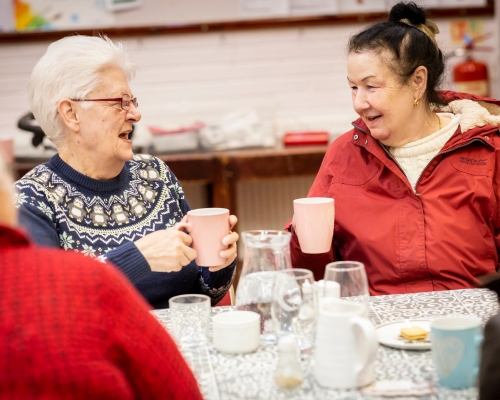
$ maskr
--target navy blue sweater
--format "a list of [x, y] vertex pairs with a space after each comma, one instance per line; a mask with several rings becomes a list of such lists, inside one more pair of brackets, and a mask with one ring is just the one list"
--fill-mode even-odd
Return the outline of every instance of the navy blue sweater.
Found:
[[181, 220], [190, 208], [179, 182], [167, 166], [158, 158], [148, 155], [135, 155], [131, 161], [127, 162], [118, 176], [110, 180], [95, 180], [76, 171], [62, 160], [59, 156], [55, 155], [47, 163], [37, 166], [16, 183], [16, 205], [19, 209], [19, 223], [38, 245], [60, 247], [67, 251], [80, 252], [88, 256], [111, 262], [121, 270], [153, 307], [160, 308], [168, 307], [168, 299], [179, 294], [198, 293], [210, 295], [213, 305], [222, 298], [232, 283], [235, 264], [212, 274], [207, 268], [197, 266], [194, 261], [180, 271], [167, 273], [152, 272], [147, 261], [135, 245], [134, 241], [156, 230], [169, 228]]

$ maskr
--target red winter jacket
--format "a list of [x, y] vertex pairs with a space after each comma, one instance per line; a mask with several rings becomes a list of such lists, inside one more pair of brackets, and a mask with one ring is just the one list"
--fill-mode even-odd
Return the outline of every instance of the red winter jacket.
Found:
[[[309, 192], [308, 197], [331, 197], [335, 199], [335, 218], [333, 252], [319, 255], [308, 255], [301, 252], [296, 235], [292, 239], [292, 266], [312, 269], [317, 279], [323, 278], [325, 265], [335, 259], [360, 261], [365, 264], [371, 295], [419, 292], [473, 287], [476, 278], [496, 270], [499, 260], [498, 251], [500, 243], [499, 187], [500, 181], [500, 138], [498, 126], [475, 127], [462, 133], [460, 127], [424, 170], [416, 186], [416, 194], [395, 160], [378, 141], [372, 138], [365, 124], [359, 119], [353, 123], [354, 128], [334, 141], [327, 151], [317, 176]], [[500, 106], [500, 101], [451, 92], [442, 92], [447, 102], [460, 99], [483, 100]]]
[[0, 225], [0, 350], [0, 399], [129, 399], [163, 399], [202, 400], [201, 395], [194, 376], [167, 332], [148, 311], [149, 307], [124, 276], [113, 268], [78, 254], [52, 249], [34, 248], [21, 233]]

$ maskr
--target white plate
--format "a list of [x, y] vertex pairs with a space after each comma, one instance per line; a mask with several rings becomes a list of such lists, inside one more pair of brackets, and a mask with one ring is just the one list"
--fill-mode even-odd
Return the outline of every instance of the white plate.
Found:
[[432, 347], [430, 342], [419, 342], [409, 343], [404, 339], [400, 338], [401, 328], [414, 326], [418, 326], [430, 333], [430, 320], [410, 320], [408, 321], [400, 321], [379, 325], [376, 329], [377, 338], [380, 344], [393, 348], [409, 350], [428, 350]]

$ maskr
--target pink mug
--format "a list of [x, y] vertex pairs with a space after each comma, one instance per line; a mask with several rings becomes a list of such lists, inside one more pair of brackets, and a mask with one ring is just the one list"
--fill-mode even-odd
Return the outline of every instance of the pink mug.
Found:
[[296, 233], [302, 253], [317, 254], [328, 252], [331, 248], [333, 235], [334, 219], [334, 202], [333, 198], [313, 197], [308, 198], [303, 198], [294, 200], [294, 221]]
[[187, 221], [191, 226], [190, 234], [193, 240], [192, 245], [193, 249], [197, 251], [196, 263], [200, 266], [218, 266], [224, 263], [225, 259], [219, 256], [220, 251], [227, 249], [228, 246], [222, 243], [222, 239], [230, 233], [229, 214], [229, 210], [224, 208], [202, 208], [191, 210], [187, 214]]

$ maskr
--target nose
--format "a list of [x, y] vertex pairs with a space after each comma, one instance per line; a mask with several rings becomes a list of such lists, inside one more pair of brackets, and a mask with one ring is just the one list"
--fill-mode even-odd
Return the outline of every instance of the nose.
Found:
[[366, 96], [363, 91], [358, 89], [358, 90], [354, 91], [352, 95], [352, 101], [354, 110], [359, 114], [361, 114], [363, 110], [369, 108], [369, 104], [368, 104]]
[[133, 122], [139, 122], [142, 116], [140, 112], [136, 106], [132, 103], [130, 103], [130, 107], [127, 111], [127, 120]]

